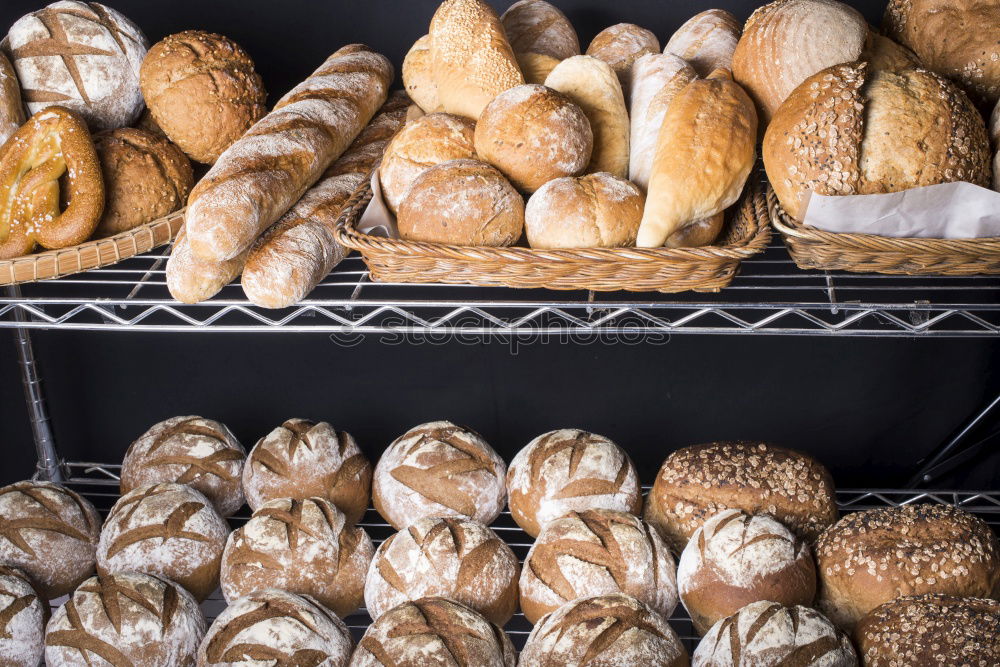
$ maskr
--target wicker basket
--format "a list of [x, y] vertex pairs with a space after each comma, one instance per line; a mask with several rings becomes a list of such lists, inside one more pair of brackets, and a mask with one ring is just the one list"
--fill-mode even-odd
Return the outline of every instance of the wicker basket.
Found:
[[0, 286], [57, 278], [113, 264], [170, 242], [178, 232], [183, 224], [184, 214], [182, 210], [170, 215], [110, 237], [90, 241], [71, 247], [28, 255], [8, 260], [0, 260]]
[[546, 250], [512, 247], [502, 248], [457, 246], [383, 238], [359, 233], [355, 228], [373, 193], [367, 181], [350, 199], [337, 222], [336, 235], [339, 244], [361, 253], [375, 281], [410, 283], [426, 282], [566, 290], [665, 292], [699, 291], [715, 292], [730, 284], [739, 267], [740, 261], [763, 251], [771, 240], [763, 194], [756, 185], [749, 186], [738, 204], [731, 209], [718, 246], [686, 249], [641, 249], [637, 248]]
[[828, 232], [804, 225], [788, 216], [781, 206], [772, 188], [768, 185], [766, 196], [772, 223], [783, 235], [790, 254], [798, 267], [805, 269], [836, 270], [865, 273], [916, 275], [946, 275], [965, 276], [983, 274], [1000, 274], [1000, 238], [954, 239], [908, 238], [895, 238], [864, 234]]

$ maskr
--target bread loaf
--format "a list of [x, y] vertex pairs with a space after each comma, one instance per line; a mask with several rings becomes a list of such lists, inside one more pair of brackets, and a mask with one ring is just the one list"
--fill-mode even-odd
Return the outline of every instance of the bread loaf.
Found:
[[7, 141], [26, 120], [19, 86], [16, 74], [8, 58], [0, 51], [0, 148]]
[[590, 162], [585, 169], [588, 173], [605, 172], [622, 179], [627, 178], [629, 162], [629, 119], [621, 86], [615, 73], [606, 62], [591, 56], [574, 56], [562, 62], [552, 70], [545, 82], [546, 86], [563, 94], [580, 107], [589, 121], [593, 136], [593, 148]]
[[670, 617], [678, 601], [674, 561], [666, 544], [654, 529], [633, 515], [613, 510], [596, 509], [572, 512], [545, 525], [528, 554], [519, 580], [520, 604], [526, 618], [533, 623], [567, 602], [580, 598], [621, 592], [641, 600], [666, 618]]
[[431, 517], [418, 520], [406, 529], [391, 536], [379, 547], [369, 569], [365, 584], [365, 600], [368, 613], [375, 619], [401, 603], [428, 597], [444, 597], [463, 604], [480, 613], [489, 621], [499, 626], [505, 625], [517, 610], [519, 563], [511, 548], [486, 526], [468, 519]]
[[181, 585], [201, 602], [218, 586], [220, 561], [229, 528], [204, 495], [189, 486], [173, 483], [162, 483], [137, 488], [122, 496], [111, 509], [100, 537], [97, 550], [97, 570], [103, 576], [124, 572], [137, 572], [164, 577]]
[[712, 244], [718, 237], [725, 222], [725, 212], [722, 211], [713, 216], [686, 224], [672, 234], [665, 243], [666, 247], [675, 248], [700, 247]]
[[504, 484], [506, 467], [503, 461], [479, 434], [447, 421], [437, 421], [414, 427], [391, 443], [377, 463], [373, 480], [373, 505], [392, 527], [399, 530], [424, 517], [467, 517], [488, 525], [498, 517], [507, 499]]
[[188, 591], [166, 579], [133, 572], [92, 577], [84, 582], [64, 605], [55, 611], [47, 629], [45, 640], [45, 660], [48, 667], [69, 667], [83, 665], [100, 665], [158, 667], [194, 667], [199, 644], [206, 631], [206, 621], [196, 601]]
[[992, 114], [990, 126], [990, 133], [996, 153], [993, 164], [993, 182], [994, 190], [1000, 191], [1000, 102], [998, 102]]
[[349, 45], [337, 51], [313, 74], [278, 101], [273, 110], [223, 153], [213, 167], [192, 191], [187, 210], [186, 231], [192, 251], [201, 259], [219, 262], [236, 257], [250, 247], [256, 237], [290, 208], [359, 134], [385, 100], [393, 72], [388, 59], [360, 45]]
[[739, 509], [748, 514], [768, 513], [811, 544], [838, 519], [838, 512], [833, 481], [829, 472], [821, 463], [802, 453], [763, 443], [737, 442], [722, 442], [683, 448], [670, 454], [660, 469], [646, 502], [645, 519], [657, 528], [674, 550], [679, 553], [694, 533], [708, 518], [725, 509]]
[[93, 574], [95, 565], [95, 553], [101, 525], [100, 517], [91, 503], [72, 490], [53, 483], [38, 481], [24, 481], [0, 488], [0, 563], [18, 568], [26, 573], [46, 600], [57, 598], [70, 592], [85, 579]]
[[172, 297], [180, 302], [190, 304], [200, 303], [213, 297], [240, 275], [246, 260], [247, 252], [243, 252], [231, 259], [221, 261], [205, 260], [194, 254], [183, 226], [172, 246], [170, 255], [167, 261], [165, 273], [167, 286]]
[[641, 665], [645, 667], [684, 667], [689, 664], [687, 654], [677, 635], [664, 618], [646, 604], [624, 594], [614, 594], [576, 600], [543, 617], [534, 627], [520, 656], [519, 667], [562, 667], [568, 665]]
[[[716, 215], [737, 201], [756, 159], [757, 117], [752, 103], [740, 86], [732, 81], [727, 70], [718, 70], [708, 78], [693, 81], [674, 97], [664, 117], [657, 143], [647, 196], [647, 202], [637, 240], [638, 247], [660, 247], [684, 225]], [[693, 172], [690, 167], [699, 164], [699, 169]]]
[[410, 98], [426, 113], [437, 112], [441, 110], [441, 105], [438, 95], [436, 82], [434, 78], [430, 47], [431, 43], [430, 35], [425, 35], [415, 42], [404, 58], [402, 69], [402, 75], [405, 89]]
[[530, 53], [516, 54], [519, 66], [523, 73], [526, 83], [531, 84], [544, 84], [548, 76], [561, 61], [547, 55]]
[[248, 505], [255, 511], [268, 502], [280, 498], [291, 498], [302, 500], [315, 496], [325, 498], [337, 506], [351, 524], [355, 524], [361, 519], [369, 503], [372, 474], [372, 466], [350, 434], [336, 431], [328, 422], [316, 423], [301, 419], [289, 419], [259, 440], [251, 451], [243, 471], [242, 479]]
[[525, 83], [499, 19], [492, 7], [483, 0], [445, 0], [437, 9], [430, 23], [431, 60], [441, 111], [474, 119], [478, 119], [486, 105], [502, 92]]
[[721, 68], [731, 70], [733, 55], [742, 33], [742, 27], [732, 13], [722, 9], [710, 9], [697, 14], [681, 26], [672, 36], [664, 49], [664, 53], [671, 53], [689, 62], [700, 76], [707, 76], [717, 69]]
[[631, 69], [635, 61], [644, 55], [660, 53], [660, 44], [654, 33], [642, 27], [628, 23], [621, 23], [608, 27], [597, 34], [587, 48], [586, 55], [597, 57], [609, 64], [618, 76], [627, 99], [629, 95], [629, 83], [631, 79]]
[[49, 608], [47, 603], [24, 572], [15, 567], [0, 566], [0, 663], [10, 667], [37, 667], [42, 660], [44, 649], [44, 636], [45, 626], [49, 616]]
[[1000, 583], [1000, 548], [995, 535], [982, 520], [952, 506], [938, 505], [910, 505], [903, 507], [880, 508], [848, 515], [823, 533], [816, 545], [816, 557], [820, 580], [818, 607], [838, 626], [850, 629], [869, 611], [897, 597], [934, 593], [973, 597], [989, 597], [995, 594]]
[[514, 457], [507, 473], [507, 486], [511, 514], [520, 527], [532, 537], [537, 537], [546, 524], [571, 512], [593, 509], [609, 509], [638, 514], [642, 506], [641, 490], [634, 465], [626, 453], [608, 438], [576, 429], [562, 429], [543, 434], [533, 440]]
[[607, 173], [594, 173], [578, 178], [565, 177], [550, 181], [530, 197], [525, 210], [525, 227], [529, 245], [534, 248], [633, 247], [641, 218], [645, 199], [641, 191], [632, 183]]
[[507, 37], [515, 54], [533, 54], [549, 56], [560, 61], [580, 54], [580, 44], [575, 30], [565, 15], [555, 6], [544, 0], [518, 0], [505, 11], [500, 19]]
[[131, 444], [125, 455], [121, 468], [120, 491], [123, 495], [138, 487], [167, 482], [186, 484], [203, 493], [223, 518], [233, 515], [244, 503], [241, 476], [246, 454], [244, 448], [226, 426], [216, 421], [196, 416], [179, 416], [157, 423]]
[[233, 601], [213, 622], [198, 650], [198, 667], [254, 667], [264, 660], [270, 660], [276, 665], [321, 665], [325, 667], [347, 667], [353, 644], [347, 628], [341, 620], [311, 597], [273, 589], [265, 589]]

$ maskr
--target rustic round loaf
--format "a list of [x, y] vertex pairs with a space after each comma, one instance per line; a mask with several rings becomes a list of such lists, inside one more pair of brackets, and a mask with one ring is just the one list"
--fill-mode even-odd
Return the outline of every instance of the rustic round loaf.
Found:
[[580, 54], [580, 44], [575, 30], [563, 12], [546, 0], [520, 0], [509, 7], [500, 18], [506, 35], [516, 55], [529, 53], [549, 56], [559, 61]]
[[311, 597], [274, 589], [263, 589], [233, 601], [212, 623], [198, 651], [198, 667], [255, 667], [263, 661], [274, 661], [273, 665], [321, 665], [325, 667], [346, 667], [350, 658], [353, 643], [347, 628], [341, 620]]
[[535, 249], [601, 247], [606, 248], [634, 246], [646, 199], [641, 190], [631, 182], [603, 172], [578, 177], [566, 177], [549, 181], [530, 197], [525, 209], [525, 229], [529, 245]]
[[250, 452], [243, 473], [243, 487], [251, 510], [257, 510], [269, 501], [280, 498], [302, 499], [320, 496], [329, 500], [346, 516], [349, 523], [355, 524], [361, 519], [368, 506], [371, 488], [372, 466], [350, 434], [336, 431], [328, 422], [316, 423], [301, 419], [289, 419], [261, 439]]
[[937, 593], [968, 597], [992, 597], [1000, 585], [1000, 548], [995, 535], [981, 519], [949, 505], [909, 505], [904, 507], [879, 508], [848, 515], [826, 531], [816, 543], [816, 557], [819, 580], [818, 608], [840, 627], [851, 629], [866, 614], [881, 604], [902, 596]]
[[688, 655], [675, 632], [663, 617], [646, 604], [624, 594], [614, 594], [580, 599], [568, 603], [544, 617], [535, 625], [520, 656], [519, 667], [562, 667], [566, 665], [669, 667], [683, 667], [688, 665]]
[[448, 599], [431, 597], [404, 603], [383, 614], [367, 629], [350, 662], [350, 667], [371, 667], [441, 665], [460, 667], [515, 667], [516, 652], [506, 634], [499, 628], [468, 607]]
[[20, 18], [11, 28], [5, 44], [20, 81], [24, 100], [32, 114], [52, 105], [58, 105], [79, 113], [94, 131], [112, 129], [131, 125], [143, 110], [143, 98], [139, 84], [139, 70], [148, 46], [146, 38], [136, 25], [117, 11], [99, 3], [61, 0]]
[[732, 69], [733, 55], [742, 33], [742, 26], [733, 14], [723, 9], [709, 9], [696, 15], [683, 24], [672, 36], [664, 49], [664, 53], [671, 53], [690, 63], [700, 76], [707, 77], [718, 68]]
[[533, 623], [567, 602], [580, 598], [621, 592], [636, 598], [669, 619], [678, 601], [674, 561], [666, 544], [653, 528], [633, 515], [613, 510], [595, 509], [571, 513], [546, 525], [529, 551], [520, 578], [520, 604], [526, 618]]
[[377, 464], [373, 482], [373, 505], [392, 527], [399, 531], [423, 517], [466, 517], [489, 526], [499, 515], [507, 499], [504, 483], [506, 467], [503, 461], [482, 437], [473, 431], [446, 421], [437, 421], [414, 427], [395, 440], [386, 450]]
[[891, 667], [898, 665], [1000, 665], [1000, 602], [992, 599], [966, 598], [935, 594], [897, 598], [876, 608], [863, 618], [855, 630], [855, 636], [864, 664], [868, 667]]
[[120, 486], [121, 493], [126, 494], [138, 487], [165, 482], [174, 482], [188, 485], [204, 494], [223, 517], [231, 516], [243, 505], [244, 497], [241, 485], [241, 473], [246, 455], [243, 447], [226, 426], [216, 421], [196, 416], [178, 416], [157, 423], [130, 445], [122, 464]]
[[214, 164], [221, 153], [240, 137], [266, 113], [266, 92], [249, 56], [238, 44], [221, 35], [195, 30], [190, 30], [168, 36], [153, 46], [142, 64], [140, 75], [142, 91], [154, 119], [170, 139], [196, 162]]
[[749, 514], [767, 513], [810, 543], [838, 519], [834, 485], [830, 472], [815, 459], [799, 452], [763, 443], [741, 442], [722, 442], [682, 448], [670, 454], [660, 469], [646, 502], [645, 519], [657, 528], [677, 554], [681, 552], [691, 536], [708, 518], [725, 509], [734, 508]]
[[372, 541], [362, 528], [350, 525], [337, 507], [323, 497], [303, 499], [278, 499], [270, 501], [255, 511], [249, 521], [230, 535], [222, 558], [221, 588], [228, 602], [262, 589], [273, 588], [311, 596], [343, 618], [358, 609], [363, 599], [364, 579], [375, 550]]
[[632, 64], [643, 55], [660, 53], [660, 43], [654, 33], [642, 27], [628, 23], [621, 23], [606, 28], [596, 35], [586, 50], [586, 55], [594, 56], [608, 63], [616, 72], [628, 100]]
[[67, 667], [83, 665], [99, 665], [157, 667], [194, 667], [199, 644], [206, 631], [206, 621], [196, 601], [189, 592], [167, 579], [133, 572], [91, 577], [79, 586], [68, 601], [55, 612], [47, 627], [45, 641], [45, 659], [48, 667]]
[[594, 144], [594, 137], [590, 123], [582, 110], [564, 95], [542, 85], [526, 84], [507, 90], [499, 95], [485, 108], [476, 125], [474, 140], [476, 152], [480, 158], [496, 166], [521, 191], [531, 193], [555, 178], [580, 175], [590, 162]]
[[431, 113], [405, 125], [391, 140], [387, 146], [379, 170], [379, 177], [385, 202], [392, 211], [396, 212], [414, 181], [429, 168], [450, 160], [475, 158], [474, 137], [475, 122], [462, 117], [443, 113]]
[[225, 521], [216, 511], [206, 496], [189, 486], [175, 483], [161, 483], [137, 488], [119, 498], [108, 515], [97, 549], [97, 568], [100, 575], [124, 572], [137, 572], [164, 577], [181, 585], [201, 601], [214, 591], [219, 582], [220, 560], [229, 530]]
[[43, 656], [45, 627], [49, 614], [49, 606], [25, 573], [16, 567], [0, 566], [0, 663], [8, 667], [38, 667]]
[[100, 532], [101, 519], [93, 505], [74, 491], [54, 483], [38, 481], [22, 481], [0, 489], [0, 563], [19, 568], [27, 574], [46, 600], [54, 599], [70, 592], [85, 579], [93, 574], [95, 566], [95, 553]]
[[404, 602], [427, 597], [444, 597], [459, 602], [480, 613], [491, 622], [503, 627], [517, 609], [519, 564], [512, 550], [489, 528], [473, 520], [457, 518], [439, 518], [427, 517], [419, 520], [389, 538], [380, 545], [369, 568], [365, 584], [365, 602], [369, 614], [376, 619], [390, 609]]
[[520, 527], [532, 537], [537, 537], [546, 524], [571, 512], [593, 509], [609, 509], [638, 514], [642, 507], [642, 497], [636, 469], [627, 454], [608, 438], [576, 429], [562, 429], [543, 434], [533, 440], [514, 457], [507, 474], [507, 486], [511, 514]]
[[826, 667], [857, 667], [859, 662], [849, 638], [817, 611], [803, 606], [786, 607], [771, 601], [759, 601], [747, 605], [731, 616], [716, 623], [700, 642], [692, 657], [692, 667], [731, 667], [738, 665], [768, 666], [816, 665]]
[[437, 92], [437, 85], [433, 76], [430, 49], [431, 44], [429, 35], [424, 35], [415, 42], [404, 58], [402, 69], [402, 77], [407, 94], [424, 112], [429, 113], [440, 111], [441, 106]]

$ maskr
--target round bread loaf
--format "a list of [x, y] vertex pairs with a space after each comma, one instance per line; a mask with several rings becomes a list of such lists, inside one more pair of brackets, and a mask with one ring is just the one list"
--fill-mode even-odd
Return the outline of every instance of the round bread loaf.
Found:
[[544, 84], [548, 76], [551, 72], [560, 62], [559, 60], [547, 55], [531, 53], [518, 53], [516, 55], [519, 66], [525, 78], [525, 82], [531, 84]]
[[535, 84], [524, 84], [501, 93], [485, 108], [476, 126], [474, 139], [476, 151], [480, 158], [496, 166], [521, 192], [532, 193], [549, 181], [556, 178], [581, 174], [590, 162], [594, 144], [594, 136], [589, 122], [582, 110], [565, 96], [547, 87]]
[[565, 15], [553, 5], [543, 0], [520, 0], [509, 7], [500, 18], [507, 37], [515, 54], [529, 53], [549, 56], [557, 60], [563, 60], [580, 54], [580, 44], [575, 30]]
[[608, 438], [577, 429], [560, 429], [538, 436], [519, 452], [512, 461], [506, 479], [511, 514], [519, 526], [532, 537], [537, 537], [546, 524], [571, 512], [595, 509], [609, 509], [638, 514], [642, 507], [642, 494], [634, 464], [625, 452]]
[[992, 597], [1000, 585], [1000, 548], [995, 535], [981, 519], [949, 505], [909, 505], [904, 507], [881, 508], [850, 514], [823, 533], [816, 545], [816, 557], [819, 580], [818, 608], [840, 627], [851, 629], [868, 612], [886, 602], [902, 596], [935, 593], [972, 597]]
[[716, 623], [700, 642], [692, 657], [692, 667], [771, 666], [785, 665], [790, 666], [856, 667], [860, 664], [849, 638], [817, 611], [803, 606], [786, 607], [771, 601], [759, 601], [747, 605], [731, 616]]
[[369, 614], [375, 619], [401, 603], [426, 597], [444, 597], [459, 602], [480, 613], [491, 622], [503, 627], [517, 609], [519, 564], [512, 550], [489, 528], [475, 521], [458, 518], [428, 518], [418, 520], [381, 544], [369, 568], [365, 584], [365, 601]]
[[139, 27], [117, 11], [99, 3], [61, 0], [20, 18], [11, 28], [4, 43], [19, 78], [24, 100], [31, 114], [53, 105], [67, 108], [80, 114], [93, 131], [113, 129], [130, 125], [139, 117], [144, 105], [139, 83], [139, 70], [149, 44]]
[[688, 655], [675, 632], [663, 617], [646, 604], [621, 593], [580, 599], [568, 603], [544, 617], [535, 625], [520, 656], [519, 667], [562, 667], [566, 665], [611, 665], [654, 667], [684, 667], [688, 665]]
[[385, 202], [392, 211], [396, 212], [416, 178], [429, 168], [450, 160], [475, 158], [474, 137], [475, 123], [463, 117], [442, 113], [431, 113], [407, 124], [393, 137], [386, 148], [379, 170], [379, 177]]
[[520, 578], [520, 604], [526, 618], [533, 623], [567, 602], [580, 598], [621, 592], [636, 598], [669, 619], [678, 601], [674, 561], [666, 544], [654, 529], [633, 515], [613, 510], [596, 509], [573, 512], [546, 525], [529, 551]]
[[437, 85], [432, 72], [430, 45], [430, 35], [424, 35], [415, 42], [404, 58], [402, 69], [402, 76], [407, 95], [426, 113], [440, 112], [441, 106], [438, 96]]
[[834, 484], [830, 473], [821, 463], [802, 453], [763, 443], [739, 442], [722, 442], [682, 448], [670, 454], [660, 469], [646, 502], [645, 519], [657, 528], [674, 550], [679, 554], [694, 533], [708, 518], [725, 509], [734, 508], [749, 514], [768, 513], [811, 544], [838, 518]]
[[274, 589], [263, 589], [234, 601], [213, 622], [198, 650], [197, 667], [257, 667], [263, 661], [270, 661], [274, 665], [314, 665], [326, 667], [346, 667], [350, 658], [353, 643], [347, 628], [341, 620], [311, 597]]
[[500, 172], [486, 163], [464, 159], [449, 161], [426, 170], [412, 184], [398, 212], [397, 226], [401, 238], [413, 241], [432, 242], [456, 245], [501, 247], [513, 245], [522, 236], [524, 221], [524, 200]]
[[1000, 665], [1000, 602], [990, 599], [953, 597], [947, 595], [930, 594], [898, 598], [876, 608], [863, 618], [855, 630], [855, 636], [864, 664], [868, 667], [892, 667], [898, 665]]
[[275, 499], [257, 509], [245, 525], [232, 532], [226, 544], [222, 558], [221, 587], [227, 601], [232, 601], [258, 590], [276, 588], [298, 594], [310, 595], [341, 617], [352, 614], [362, 603], [365, 574], [373, 557], [374, 547], [370, 538], [362, 528], [348, 524], [343, 514], [328, 499], [316, 497], [302, 500], [292, 499]]
[[488, 526], [498, 517], [506, 502], [507, 496], [504, 484], [506, 469], [504, 462], [481, 436], [473, 431], [446, 421], [436, 421], [414, 427], [391, 443], [376, 465], [373, 483], [373, 505], [393, 528], [400, 530], [425, 517], [459, 517], [470, 518]]
[[251, 451], [243, 471], [243, 486], [249, 506], [255, 511], [271, 500], [282, 498], [303, 499], [313, 497], [321, 497], [330, 500], [347, 518], [352, 525], [360, 521], [368, 506], [371, 488], [372, 466], [350, 434], [336, 431], [328, 422], [316, 423], [301, 419], [289, 419], [260, 440]]
[[49, 614], [49, 606], [23, 571], [15, 567], [0, 566], [0, 663], [8, 667], [37, 667], [42, 660], [44, 649], [44, 633]]
[[401, 604], [381, 616], [367, 629], [350, 662], [350, 667], [400, 667], [432, 665], [447, 665], [457, 667], [515, 667], [516, 652], [504, 631], [468, 607], [444, 598], [424, 598], [419, 600]]
[[661, 52], [659, 41], [653, 32], [639, 26], [628, 23], [621, 23], [606, 28], [596, 35], [586, 50], [586, 55], [596, 57], [608, 63], [617, 74], [628, 99], [629, 95], [629, 84], [631, 77], [631, 70], [634, 62], [642, 56]]
[[734, 15], [724, 9], [709, 9], [696, 15], [683, 24], [672, 36], [664, 49], [664, 53], [671, 53], [690, 63], [700, 76], [707, 76], [719, 68], [732, 69], [733, 55], [742, 33], [742, 27]]
[[807, 544], [776, 520], [766, 515], [748, 515], [730, 508], [715, 515], [696, 531], [681, 554], [677, 574], [678, 592], [697, 632], [704, 634], [716, 623], [753, 602], [767, 600], [787, 605], [811, 605], [816, 593], [816, 567]]
[[27, 574], [47, 601], [67, 594], [94, 572], [96, 551], [101, 525], [100, 517], [91, 503], [75, 492], [58, 484], [39, 481], [22, 481], [0, 489], [0, 563], [19, 568]]
[[525, 209], [525, 229], [529, 245], [534, 248], [550, 249], [554, 248], [625, 247], [634, 245], [642, 215], [645, 197], [638, 187], [628, 181], [603, 172], [578, 177], [566, 177], [549, 181], [530, 197]]
[[125, 495], [137, 487], [166, 482], [186, 484], [203, 493], [223, 517], [231, 516], [243, 505], [244, 497], [241, 485], [241, 474], [246, 456], [244, 448], [226, 426], [216, 421], [196, 416], [178, 416], [157, 423], [130, 445], [122, 464], [120, 486], [120, 492]]
[[214, 164], [221, 153], [240, 137], [266, 113], [266, 92], [249, 56], [238, 44], [221, 35], [195, 30], [189, 30], [166, 37], [151, 48], [140, 69], [142, 92], [156, 122], [171, 140], [196, 162]]
[[82, 583], [64, 605], [55, 611], [46, 629], [45, 644], [45, 660], [48, 667], [67, 667], [83, 665], [98, 665], [158, 667], [194, 667], [199, 644], [206, 631], [206, 621], [196, 601], [189, 592], [169, 580], [144, 574], [128, 573], [95, 576]]
[[137, 488], [121, 497], [109, 513], [97, 548], [97, 568], [99, 574], [104, 575], [126, 572], [137, 572], [165, 577], [181, 585], [201, 601], [214, 591], [219, 582], [220, 560], [229, 530], [226, 523], [203, 494], [189, 486], [173, 483], [162, 483]]

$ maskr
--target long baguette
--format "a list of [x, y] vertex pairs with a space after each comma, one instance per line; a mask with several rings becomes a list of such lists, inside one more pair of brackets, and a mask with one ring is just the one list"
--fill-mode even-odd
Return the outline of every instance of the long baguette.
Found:
[[193, 190], [188, 203], [186, 230], [191, 249], [200, 259], [219, 262], [237, 257], [249, 247], [260, 233], [284, 214], [342, 153], [368, 123], [385, 100], [393, 74], [392, 64], [386, 58], [362, 45], [348, 45], [337, 51], [314, 73], [282, 98], [273, 110], [223, 153], [209, 172]]
[[242, 253], [235, 258], [219, 262], [202, 260], [193, 253], [183, 228], [175, 241], [166, 265], [166, 280], [168, 289], [173, 297], [183, 303], [194, 304], [210, 299], [239, 275], [245, 261], [246, 253]]

